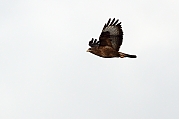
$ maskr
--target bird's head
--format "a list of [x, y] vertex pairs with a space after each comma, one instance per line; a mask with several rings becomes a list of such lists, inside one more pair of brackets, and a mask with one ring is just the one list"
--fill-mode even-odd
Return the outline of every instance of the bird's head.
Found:
[[92, 48], [90, 48], [85, 52], [92, 52], [93, 51]]
[[99, 52], [98, 47], [93, 47], [89, 48], [86, 52], [94, 53], [95, 54], [98, 50]]
[[100, 54], [100, 49], [99, 51], [98, 47], [93, 47], [89, 48], [86, 52], [89, 52], [93, 54], [98, 55]]

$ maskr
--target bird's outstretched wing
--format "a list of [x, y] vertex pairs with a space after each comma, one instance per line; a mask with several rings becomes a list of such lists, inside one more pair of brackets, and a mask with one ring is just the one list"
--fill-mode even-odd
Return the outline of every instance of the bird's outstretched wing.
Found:
[[119, 49], [122, 44], [123, 37], [123, 33], [121, 25], [121, 22], [118, 23], [119, 20], [117, 19], [115, 22], [115, 17], [111, 22], [111, 19], [109, 19], [107, 23], [104, 25], [103, 29], [99, 38], [100, 43], [98, 44], [101, 46], [109, 46], [113, 47], [116, 51], [119, 51]]

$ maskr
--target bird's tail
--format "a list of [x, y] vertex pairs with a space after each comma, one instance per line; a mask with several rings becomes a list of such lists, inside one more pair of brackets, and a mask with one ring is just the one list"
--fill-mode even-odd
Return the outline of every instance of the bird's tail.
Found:
[[120, 57], [122, 58], [127, 57], [132, 58], [136, 58], [138, 56], [134, 55], [131, 55], [120, 52], [119, 53]]

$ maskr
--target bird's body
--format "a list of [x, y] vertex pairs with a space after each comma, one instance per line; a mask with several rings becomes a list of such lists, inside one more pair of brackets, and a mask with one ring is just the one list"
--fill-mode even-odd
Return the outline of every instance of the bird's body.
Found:
[[89, 49], [91, 50], [87, 52], [90, 52], [101, 57], [108, 58], [116, 57], [120, 57], [119, 53], [111, 47], [107, 46], [100, 46], [98, 47], [97, 45], [96, 47]]
[[98, 41], [97, 40], [92, 38], [91, 42], [90, 40], [89, 43], [90, 48], [86, 51], [89, 52], [98, 56], [106, 58], [120, 57], [123, 58], [125, 57], [136, 58], [136, 55], [131, 55], [120, 52], [118, 52], [120, 47], [122, 44], [123, 37], [123, 33], [122, 28], [120, 24], [122, 23], [120, 22], [119, 24], [117, 19], [115, 22], [115, 17], [113, 20], [109, 19], [109, 21], [104, 26]]

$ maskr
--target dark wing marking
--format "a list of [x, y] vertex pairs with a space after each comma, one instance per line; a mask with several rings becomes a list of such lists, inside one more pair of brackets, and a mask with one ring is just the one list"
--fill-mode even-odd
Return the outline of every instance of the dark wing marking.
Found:
[[108, 26], [111, 20], [112, 19], [109, 19], [106, 25]]
[[99, 46], [100, 41], [96, 41], [98, 40], [93, 38], [91, 39], [93, 40], [89, 41], [89, 45], [90, 47], [94, 47]]
[[[115, 22], [115, 17], [111, 22], [111, 19], [108, 20], [107, 24], [104, 25], [103, 29], [99, 38], [100, 41], [100, 45], [105, 45], [112, 46], [115, 50], [119, 51], [120, 46], [122, 45], [123, 37], [123, 30], [122, 32], [121, 21], [119, 24], [118, 21], [119, 21], [118, 18]], [[109, 43], [110, 42], [112, 43]]]
[[115, 18], [114, 18], [109, 26], [112, 26], [115, 20]]
[[100, 44], [98, 45], [103, 46], [108, 46], [112, 47], [112, 45], [110, 37], [110, 33], [108, 31], [106, 32], [102, 32], [99, 38]]
[[117, 19], [115, 23], [112, 25], [114, 26], [118, 23], [119, 19]]

